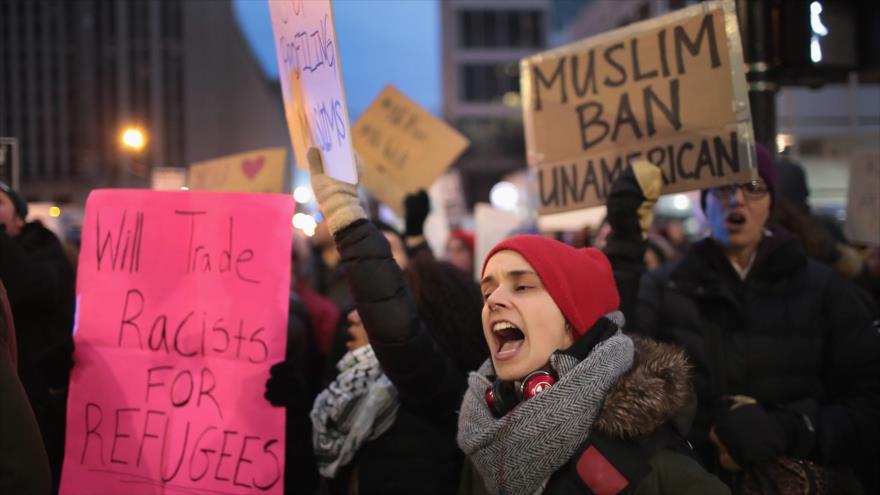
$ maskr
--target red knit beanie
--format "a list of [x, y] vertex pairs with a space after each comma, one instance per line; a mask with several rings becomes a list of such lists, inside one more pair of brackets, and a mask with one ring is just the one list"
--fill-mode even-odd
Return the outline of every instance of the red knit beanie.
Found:
[[620, 301], [610, 262], [600, 250], [593, 248], [585, 248], [577, 249], [558, 241], [535, 235], [522, 235], [507, 239], [499, 243], [489, 252], [483, 265], [481, 276], [484, 272], [489, 259], [496, 253], [503, 250], [511, 250], [518, 253], [533, 267], [548, 292], [567, 320], [573, 327], [578, 336], [583, 336], [603, 315], [618, 309]]
[[473, 234], [465, 230], [461, 229], [456, 229], [450, 232], [449, 237], [461, 240], [465, 244], [469, 251], [473, 254], [475, 250], [475, 238]]

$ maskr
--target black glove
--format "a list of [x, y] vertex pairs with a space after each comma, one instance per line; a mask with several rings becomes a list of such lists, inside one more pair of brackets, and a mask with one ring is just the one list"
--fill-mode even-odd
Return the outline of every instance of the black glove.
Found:
[[798, 444], [802, 444], [802, 435], [808, 431], [803, 419], [793, 412], [784, 410], [769, 412], [757, 402], [735, 408], [724, 413], [715, 425], [715, 432], [718, 438], [738, 465], [743, 466], [768, 461], [783, 455], [805, 455], [807, 452], [793, 452]]
[[430, 211], [430, 201], [428, 195], [423, 188], [416, 193], [407, 195], [404, 201], [405, 217], [405, 235], [408, 237], [422, 236], [424, 223]]
[[659, 168], [647, 161], [636, 161], [622, 173], [613, 184], [607, 202], [607, 219], [615, 236], [621, 239], [642, 240], [653, 220], [653, 207], [657, 200], [662, 186], [661, 174]]
[[285, 361], [274, 364], [270, 369], [270, 377], [266, 384], [265, 398], [274, 406], [279, 407], [301, 406], [306, 407], [310, 406], [301, 403], [306, 402], [306, 395], [304, 392], [304, 383], [293, 363]]

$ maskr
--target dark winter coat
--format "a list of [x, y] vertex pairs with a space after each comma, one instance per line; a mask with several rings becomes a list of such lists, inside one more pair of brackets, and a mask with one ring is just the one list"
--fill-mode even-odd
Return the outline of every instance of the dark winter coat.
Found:
[[27, 397], [19, 379], [14, 364], [14, 351], [7, 344], [15, 341], [15, 331], [3, 284], [0, 282], [0, 400], [2, 404], [0, 408], [0, 493], [24, 493], [43, 494], [50, 493], [51, 478], [47, 456], [41, 440], [40, 431]]
[[709, 429], [715, 422], [719, 396], [739, 394], [752, 397], [768, 410], [784, 409], [804, 418], [802, 436], [795, 451], [785, 453], [793, 457], [812, 458], [827, 464], [854, 464], [858, 460], [876, 456], [880, 439], [880, 337], [872, 327], [868, 312], [856, 299], [853, 288], [829, 268], [805, 256], [796, 240], [779, 230], [761, 242], [752, 268], [744, 282], [739, 278], [717, 244], [710, 238], [697, 243], [686, 257], [645, 275], [639, 290], [635, 322], [629, 329], [659, 340], [682, 344], [695, 367], [694, 382], [699, 402], [695, 424], [689, 437], [706, 465], [717, 466], [718, 453], [708, 440]]
[[312, 426], [309, 416], [310, 407], [316, 394], [316, 377], [320, 376], [320, 363], [317, 349], [313, 341], [308, 312], [302, 301], [292, 292], [289, 304], [286, 351], [285, 360], [292, 364], [291, 385], [285, 411], [285, 457], [284, 494], [314, 493], [318, 486], [319, 478], [314, 452], [311, 446]]
[[353, 460], [359, 494], [376, 493], [388, 494], [399, 493], [454, 493], [458, 485], [463, 455], [456, 445], [457, 414], [466, 386], [466, 370], [457, 369], [454, 360], [440, 349], [420, 319], [412, 298], [407, 294], [402, 272], [392, 257], [388, 242], [374, 225], [365, 221], [358, 221], [336, 234], [336, 243], [352, 294], [373, 349], [384, 372], [397, 389], [400, 406], [395, 423], [385, 434], [361, 447]]
[[67, 386], [72, 360], [73, 342], [72, 337], [75, 294], [75, 278], [73, 268], [64, 253], [63, 247], [55, 235], [38, 222], [25, 224], [21, 233], [13, 238], [7, 234], [4, 227], [0, 227], [0, 279], [6, 286], [16, 329], [19, 375], [29, 398], [41, 430], [52, 470], [55, 487], [59, 483], [64, 450]]

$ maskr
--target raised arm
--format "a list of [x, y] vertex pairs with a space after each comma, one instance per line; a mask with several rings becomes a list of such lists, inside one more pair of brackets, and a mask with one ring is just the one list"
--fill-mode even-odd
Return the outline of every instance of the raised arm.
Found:
[[646, 234], [653, 220], [653, 208], [659, 196], [662, 184], [660, 169], [654, 165], [644, 161], [638, 161], [624, 171], [614, 183], [607, 202], [607, 219], [612, 229], [604, 251], [611, 263], [621, 300], [621, 308], [627, 320], [627, 330], [637, 330], [636, 310], [640, 281], [645, 271], [644, 256], [646, 245]]
[[466, 387], [465, 375], [458, 371], [451, 357], [441, 351], [420, 319], [414, 302], [405, 287], [402, 271], [393, 258], [388, 242], [373, 224], [367, 221], [365, 212], [359, 203], [356, 186], [333, 179], [323, 173], [323, 164], [319, 150], [313, 149], [308, 153], [314, 193], [323, 210], [330, 231], [334, 236], [351, 292], [370, 342], [383, 370], [398, 390], [402, 405], [433, 417], [454, 417]]

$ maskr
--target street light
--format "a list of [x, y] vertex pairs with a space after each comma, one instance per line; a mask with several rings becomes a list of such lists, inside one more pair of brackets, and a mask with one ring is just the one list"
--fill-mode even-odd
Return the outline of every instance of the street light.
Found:
[[120, 139], [123, 147], [127, 148], [133, 151], [138, 152], [142, 150], [146, 143], [146, 136], [143, 130], [137, 127], [130, 126], [123, 129]]

